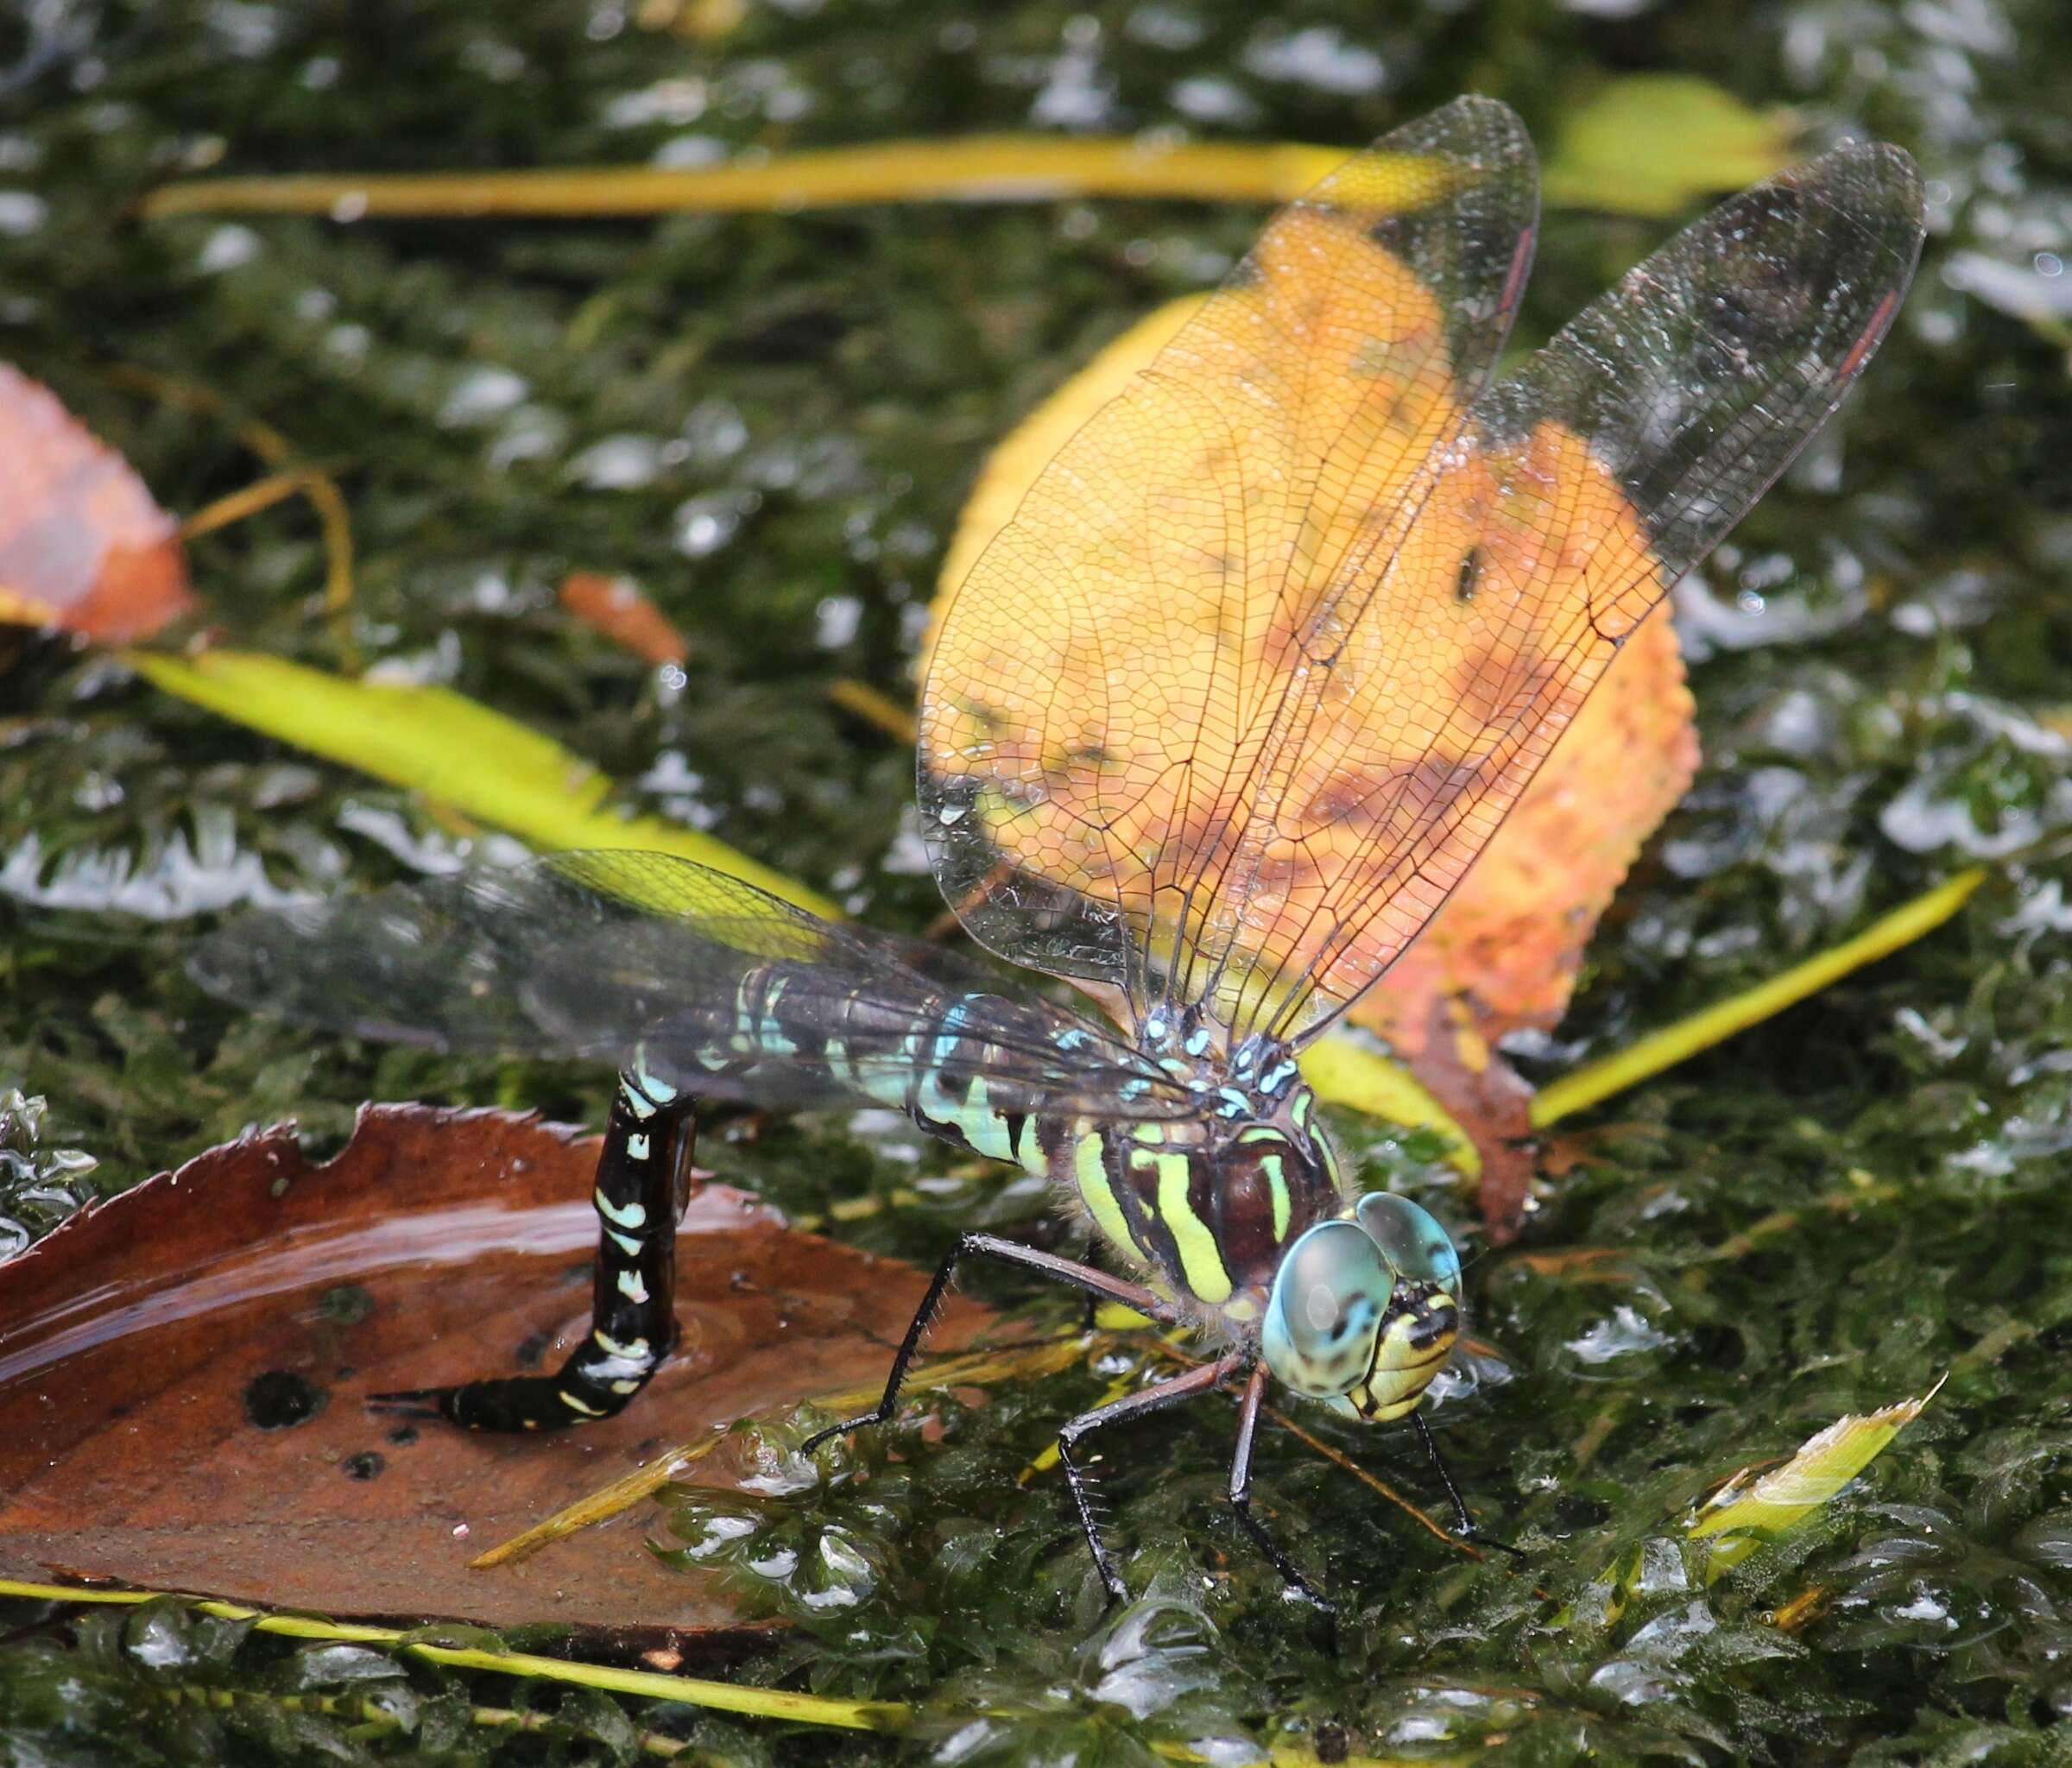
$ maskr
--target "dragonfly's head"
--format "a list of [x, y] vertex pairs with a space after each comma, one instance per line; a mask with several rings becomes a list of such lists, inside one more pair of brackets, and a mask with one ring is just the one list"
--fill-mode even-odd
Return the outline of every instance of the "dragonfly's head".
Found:
[[1290, 1247], [1275, 1276], [1262, 1326], [1260, 1348], [1272, 1374], [1292, 1390], [1355, 1418], [1375, 1423], [1399, 1418], [1412, 1410], [1450, 1354], [1459, 1331], [1460, 1260], [1443, 1228], [1428, 1212], [1404, 1197], [1377, 1191], [1363, 1197], [1350, 1215], [1312, 1227]]

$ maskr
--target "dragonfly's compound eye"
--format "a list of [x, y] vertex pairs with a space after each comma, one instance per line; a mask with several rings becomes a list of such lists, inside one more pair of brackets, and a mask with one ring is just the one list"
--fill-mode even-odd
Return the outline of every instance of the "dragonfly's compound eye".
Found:
[[1369, 1193], [1358, 1203], [1355, 1219], [1376, 1244], [1387, 1267], [1400, 1282], [1426, 1284], [1450, 1291], [1458, 1290], [1462, 1267], [1459, 1256], [1442, 1225], [1428, 1212], [1406, 1198], [1389, 1193]]
[[1377, 1337], [1395, 1282], [1374, 1239], [1357, 1224], [1342, 1220], [1322, 1223], [1304, 1233], [1290, 1248], [1276, 1274], [1262, 1327], [1261, 1350], [1274, 1377], [1297, 1393], [1318, 1399], [1347, 1393], [1366, 1378], [1373, 1363]]

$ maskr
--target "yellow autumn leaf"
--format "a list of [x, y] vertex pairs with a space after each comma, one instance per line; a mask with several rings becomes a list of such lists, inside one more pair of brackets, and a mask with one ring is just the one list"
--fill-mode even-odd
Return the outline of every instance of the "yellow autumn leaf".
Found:
[[[930, 619], [914, 668], [924, 675], [951, 593], [963, 580], [988, 544], [1012, 518], [1032, 483], [1073, 433], [1116, 395], [1199, 309], [1206, 295], [1192, 295], [1166, 303], [1127, 330], [1043, 402], [994, 449], [962, 511], [946, 551]], [[1447, 1141], [1449, 1163], [1471, 1181], [1480, 1178], [1482, 1161], [1473, 1139], [1408, 1069], [1365, 1042], [1334, 1033], [1311, 1045], [1301, 1058], [1304, 1077], [1321, 1098], [1409, 1129], [1429, 1128]]]
[[1791, 163], [1797, 122], [1788, 110], [1758, 111], [1709, 80], [1688, 75], [1649, 73], [1610, 79], [1567, 117], [1544, 175], [1543, 194], [1549, 205], [1591, 208], [1650, 217], [1674, 217], [1702, 198], [1760, 181]]

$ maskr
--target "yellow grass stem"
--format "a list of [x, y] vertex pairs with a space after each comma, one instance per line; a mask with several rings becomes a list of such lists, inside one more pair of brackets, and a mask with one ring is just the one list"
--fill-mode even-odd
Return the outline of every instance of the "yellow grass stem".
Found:
[[918, 724], [913, 711], [900, 701], [864, 682], [843, 677], [830, 683], [825, 691], [828, 700], [905, 744], [913, 744], [918, 739]]
[[[299, 451], [282, 433], [261, 420], [237, 413], [224, 395], [205, 384], [131, 364], [115, 364], [106, 372], [109, 381], [165, 402], [224, 419], [244, 446], [277, 475], [293, 470], [297, 481], [294, 488], [307, 499], [318, 518], [326, 556], [325, 601], [338, 640], [350, 660], [353, 654], [345, 620], [355, 594], [355, 552], [349, 512], [342, 492], [327, 473], [312, 465], [294, 465]], [[251, 496], [257, 486], [231, 497]]]
[[1990, 875], [1986, 868], [1968, 868], [1872, 924], [1860, 933], [1754, 987], [1648, 1036], [1601, 1060], [1587, 1064], [1539, 1090], [1531, 1105], [1531, 1120], [1535, 1127], [1545, 1127], [1623, 1091], [1806, 999], [1854, 971], [1892, 953], [1950, 919]]
[[693, 1704], [713, 1710], [805, 1724], [862, 1731], [897, 1732], [911, 1723], [913, 1709], [896, 1702], [837, 1700], [803, 1694], [481, 1648], [442, 1645], [423, 1637], [427, 1629], [406, 1630], [279, 1613], [213, 1599], [185, 1599], [175, 1593], [89, 1588], [0, 1579], [0, 1596], [85, 1604], [138, 1606], [170, 1594], [198, 1612], [224, 1619], [252, 1621], [254, 1630], [300, 1639], [361, 1644], [393, 1649], [443, 1666], [573, 1684], [610, 1692]]
[[710, 167], [602, 167], [459, 174], [337, 174], [213, 178], [169, 183], [144, 199], [145, 218], [235, 212], [325, 215], [334, 218], [636, 216], [685, 212], [778, 212], [888, 202], [1025, 202], [1096, 196], [1186, 198], [1220, 202], [1290, 200], [1347, 159], [1349, 148], [1328, 146], [1000, 135], [942, 140], [910, 140], [770, 156], [748, 155]]
[[181, 521], [178, 530], [180, 540], [188, 541], [244, 520], [308, 489], [309, 474], [302, 469], [289, 469], [271, 473], [239, 490], [218, 498]]

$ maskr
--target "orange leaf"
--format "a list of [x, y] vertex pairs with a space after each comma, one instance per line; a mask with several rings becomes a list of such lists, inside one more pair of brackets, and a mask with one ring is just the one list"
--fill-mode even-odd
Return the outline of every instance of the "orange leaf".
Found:
[[123, 458], [85, 429], [45, 387], [0, 363], [0, 621], [60, 628], [111, 643], [148, 637], [194, 606], [174, 518], [160, 508]]
[[1520, 1028], [1552, 1028], [1565, 1013], [1589, 939], [1643, 843], [1690, 786], [1699, 761], [1694, 710], [1672, 623], [1663, 611], [1640, 624], [1456, 892], [1349, 1016], [1382, 1036], [1450, 1114], [1474, 1131], [1484, 1153], [1481, 1209], [1494, 1227], [1514, 1224], [1531, 1182], [1529, 1089], [1491, 1046]]
[[[1456, 891], [1350, 1016], [1380, 1033], [1444, 1108], [1474, 1134], [1482, 1153], [1484, 1212], [1500, 1226], [1514, 1221], [1530, 1177], [1529, 1158], [1513, 1143], [1528, 1135], [1528, 1090], [1491, 1050], [1497, 1039], [1523, 1026], [1552, 1026], [1565, 1009], [1589, 937], [1642, 843], [1687, 788], [1698, 763], [1693, 708], [1672, 627], [1664, 615], [1643, 622]], [[990, 455], [950, 545], [920, 666], [925, 669], [944, 610], [990, 540], [1015, 515], [1037, 474], [1091, 416], [1117, 395], [1203, 305], [1191, 296], [1154, 312], [1119, 338], [1035, 411]], [[1033, 654], [1041, 644], [1024, 631], [1016, 643]]]
[[686, 641], [631, 578], [584, 571], [570, 572], [559, 586], [559, 599], [570, 616], [654, 665], [682, 664], [688, 654]]

